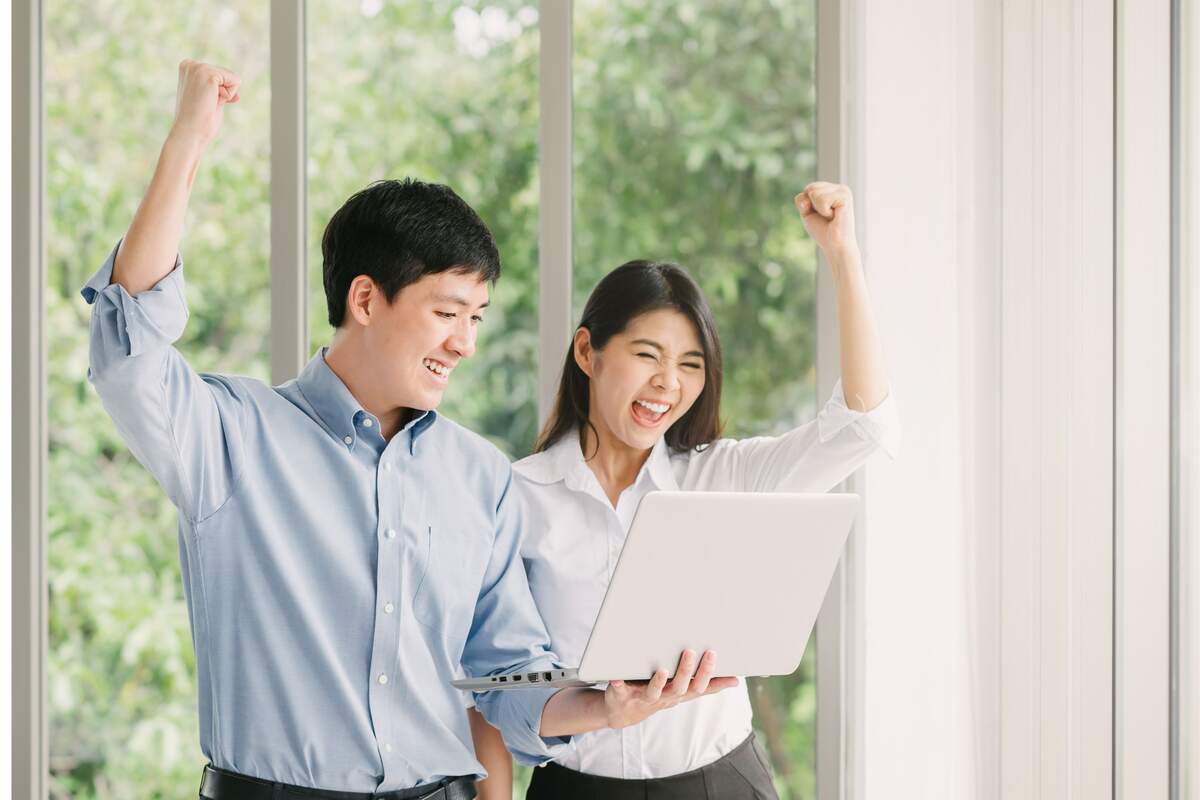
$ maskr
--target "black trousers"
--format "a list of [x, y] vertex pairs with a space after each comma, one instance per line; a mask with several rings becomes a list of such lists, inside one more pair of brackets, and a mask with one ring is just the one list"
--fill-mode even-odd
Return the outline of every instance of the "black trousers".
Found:
[[741, 744], [718, 761], [693, 771], [655, 779], [622, 779], [589, 775], [551, 763], [534, 770], [525, 800], [778, 800], [766, 758], [753, 734]]

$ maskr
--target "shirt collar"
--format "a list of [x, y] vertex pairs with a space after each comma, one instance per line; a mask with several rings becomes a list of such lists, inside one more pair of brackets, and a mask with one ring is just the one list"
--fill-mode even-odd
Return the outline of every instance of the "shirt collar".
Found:
[[[586, 491], [595, 478], [584, 459], [577, 430], [571, 430], [546, 450], [524, 459], [516, 465], [517, 471], [534, 482], [548, 484], [563, 480], [568, 488], [577, 491]], [[678, 483], [671, 467], [669, 448], [664, 438], [660, 438], [653, 447], [649, 457], [635, 480], [635, 485], [648, 474], [658, 490], [667, 491], [679, 490]]]
[[671, 464], [670, 449], [666, 442], [664, 437], [660, 437], [652, 450], [649, 458], [643, 469], [648, 472], [657, 489], [661, 491], [678, 491], [679, 487]]
[[[328, 348], [324, 347], [310, 359], [296, 380], [301, 393], [317, 415], [329, 434], [352, 449], [361, 435], [372, 435], [381, 439], [378, 418], [363, 408], [343, 382], [326, 363], [325, 358]], [[411, 431], [410, 442], [410, 452], [414, 452], [417, 438], [432, 426], [437, 417], [436, 411], [430, 410], [420, 413], [408, 422], [400, 432]]]

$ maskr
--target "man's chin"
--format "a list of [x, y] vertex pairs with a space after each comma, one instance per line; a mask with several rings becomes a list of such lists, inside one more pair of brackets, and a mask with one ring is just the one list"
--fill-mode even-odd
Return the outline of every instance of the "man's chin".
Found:
[[437, 410], [444, 398], [444, 390], [443, 392], [429, 393], [416, 400], [415, 404], [408, 406], [420, 412], [431, 411]]

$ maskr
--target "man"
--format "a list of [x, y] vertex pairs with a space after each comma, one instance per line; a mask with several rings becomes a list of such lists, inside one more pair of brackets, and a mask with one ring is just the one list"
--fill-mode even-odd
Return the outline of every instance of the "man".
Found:
[[[474, 796], [473, 777], [484, 773], [475, 758], [460, 695], [448, 684], [460, 663], [470, 675], [552, 668], [557, 665], [528, 590], [518, 548], [522, 520], [507, 461], [493, 446], [435, 413], [457, 361], [474, 353], [476, 328], [501, 265], [491, 233], [470, 207], [446, 187], [410, 181], [377, 183], [350, 198], [330, 222], [323, 239], [324, 280], [334, 337], [295, 380], [274, 388], [248, 378], [196, 374], [173, 347], [187, 319], [179, 245], [187, 199], [201, 156], [219, 131], [225, 106], [239, 100], [237, 75], [218, 67], [185, 60], [179, 69], [176, 115], [145, 196], [126, 235], [82, 292], [93, 305], [89, 376], [124, 439], [180, 509], [180, 556], [198, 666], [201, 745], [209, 760], [200, 795], [211, 800], [279, 797], [454, 798]], [[669, 684], [663, 672], [643, 686], [616, 682], [605, 691], [531, 689], [477, 695], [476, 704], [521, 760], [543, 764], [576, 733], [634, 723], [659, 710], [735, 684], [735, 680], [712, 678], [712, 660], [687, 652]]]

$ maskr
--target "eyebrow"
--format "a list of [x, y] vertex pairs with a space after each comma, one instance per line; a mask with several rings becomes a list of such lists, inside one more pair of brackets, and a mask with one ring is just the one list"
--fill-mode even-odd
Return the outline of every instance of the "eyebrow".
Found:
[[[437, 302], [450, 303], [465, 307], [471, 307], [469, 301], [460, 295], [454, 295], [438, 293], [433, 293], [433, 299]], [[490, 300], [477, 307], [481, 310], [487, 308], [490, 304]]]
[[[644, 339], [637, 339], [632, 341], [633, 344], [642, 344], [656, 348], [661, 352], [665, 352], [665, 348], [660, 344], [652, 340]], [[693, 357], [704, 358], [704, 354], [701, 352], [692, 350], [683, 354], [684, 358], [690, 356]]]

